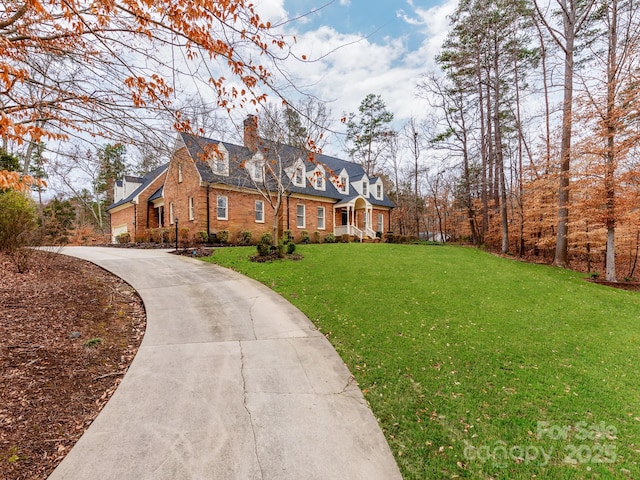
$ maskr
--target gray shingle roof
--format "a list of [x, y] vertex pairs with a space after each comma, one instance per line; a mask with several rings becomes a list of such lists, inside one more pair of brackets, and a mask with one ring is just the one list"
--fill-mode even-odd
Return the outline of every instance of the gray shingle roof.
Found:
[[[117, 202], [113, 204], [106, 209], [108, 211], [117, 207], [125, 204], [130, 202], [153, 182], [163, 171], [167, 169], [169, 164], [167, 163], [146, 174], [142, 177], [134, 177], [128, 176], [124, 178], [131, 179], [136, 179], [136, 181], [142, 182], [140, 186], [134, 190], [131, 194]], [[119, 184], [122, 186], [122, 183]]]
[[[190, 155], [194, 160], [197, 168], [203, 181], [210, 183], [217, 183], [239, 187], [252, 188], [252, 184], [247, 170], [242, 166], [255, 155], [246, 147], [188, 134], [180, 133], [181, 137]], [[298, 148], [286, 145], [276, 144], [262, 140], [258, 150], [263, 152], [265, 158], [274, 158], [276, 153], [280, 155], [285, 165], [293, 165], [297, 159], [302, 159], [308, 172], [312, 170], [318, 165], [323, 165], [328, 175], [338, 175], [344, 169], [352, 181], [361, 179], [365, 174], [364, 170], [360, 165], [334, 157], [316, 153], [311, 158], [307, 152]], [[325, 190], [315, 189], [305, 176], [305, 187], [300, 187], [291, 183], [287, 190], [293, 193], [303, 194], [333, 199], [339, 201], [353, 197], [353, 192], [349, 195], [338, 191], [328, 178], [325, 182]], [[207, 152], [211, 152], [212, 146], [222, 145], [229, 153], [229, 175], [220, 175], [215, 173], [205, 160]], [[386, 195], [380, 200], [369, 194], [367, 198], [370, 203], [377, 206], [394, 207], [393, 203]]]

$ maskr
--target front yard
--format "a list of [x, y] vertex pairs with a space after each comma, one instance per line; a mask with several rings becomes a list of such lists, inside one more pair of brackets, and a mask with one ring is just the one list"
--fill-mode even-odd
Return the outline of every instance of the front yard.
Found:
[[217, 249], [208, 260], [238, 270], [268, 285], [301, 309], [328, 336], [356, 378], [385, 433], [405, 479], [458, 478], [632, 478], [639, 470], [640, 434], [640, 294], [587, 283], [579, 273], [498, 258], [478, 250], [456, 247], [379, 244], [335, 244], [297, 246], [304, 259], [300, 262], [251, 263], [247, 258], [256, 251], [254, 247]]

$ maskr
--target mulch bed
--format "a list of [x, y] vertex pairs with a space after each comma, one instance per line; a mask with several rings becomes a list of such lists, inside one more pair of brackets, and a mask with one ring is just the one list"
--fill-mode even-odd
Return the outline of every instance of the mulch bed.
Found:
[[46, 479], [98, 414], [114, 392], [136, 353], [144, 333], [146, 318], [142, 302], [134, 290], [123, 281], [89, 262], [52, 253], [34, 251], [29, 257], [29, 270], [21, 275], [9, 257], [0, 253], [0, 480]]
[[587, 281], [598, 284], [611, 287], [616, 288], [633, 291], [640, 291], [640, 282], [609, 282], [605, 280], [595, 279], [590, 277]]

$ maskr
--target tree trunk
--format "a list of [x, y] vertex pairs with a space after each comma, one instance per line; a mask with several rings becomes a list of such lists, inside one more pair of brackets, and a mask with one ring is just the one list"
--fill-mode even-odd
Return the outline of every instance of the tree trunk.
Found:
[[572, 123], [573, 88], [574, 56], [575, 24], [575, 8], [563, 9], [563, 18], [565, 41], [564, 49], [565, 53], [564, 78], [562, 123], [562, 133], [560, 155], [559, 187], [558, 204], [556, 246], [554, 264], [560, 267], [566, 268], [568, 264], [568, 220], [570, 167], [571, 151]]
[[615, 121], [615, 100], [617, 85], [617, 25], [618, 19], [617, 0], [611, 0], [610, 9], [607, 68], [607, 104], [606, 117], [607, 139], [605, 184], [606, 200], [606, 221], [607, 231], [605, 276], [607, 281], [613, 282], [617, 281], [616, 275], [615, 254], [615, 166], [616, 162], [615, 139], [616, 132]]

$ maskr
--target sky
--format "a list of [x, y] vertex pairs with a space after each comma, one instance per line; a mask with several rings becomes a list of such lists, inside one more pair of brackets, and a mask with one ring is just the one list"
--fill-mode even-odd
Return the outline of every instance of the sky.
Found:
[[437, 69], [434, 60], [448, 31], [447, 16], [454, 12], [458, 0], [335, 0], [320, 8], [321, 3], [310, 0], [268, 0], [254, 2], [261, 17], [277, 24], [284, 19], [296, 19], [283, 25], [284, 33], [297, 36], [293, 49], [299, 55], [306, 55], [310, 62], [288, 62], [287, 67], [296, 84], [329, 103], [329, 107], [336, 118], [341, 117], [343, 112], [356, 112], [361, 101], [370, 93], [379, 94], [395, 117], [395, 126], [400, 127], [410, 116], [421, 118], [429, 106], [416, 96], [416, 86], [424, 74]]

